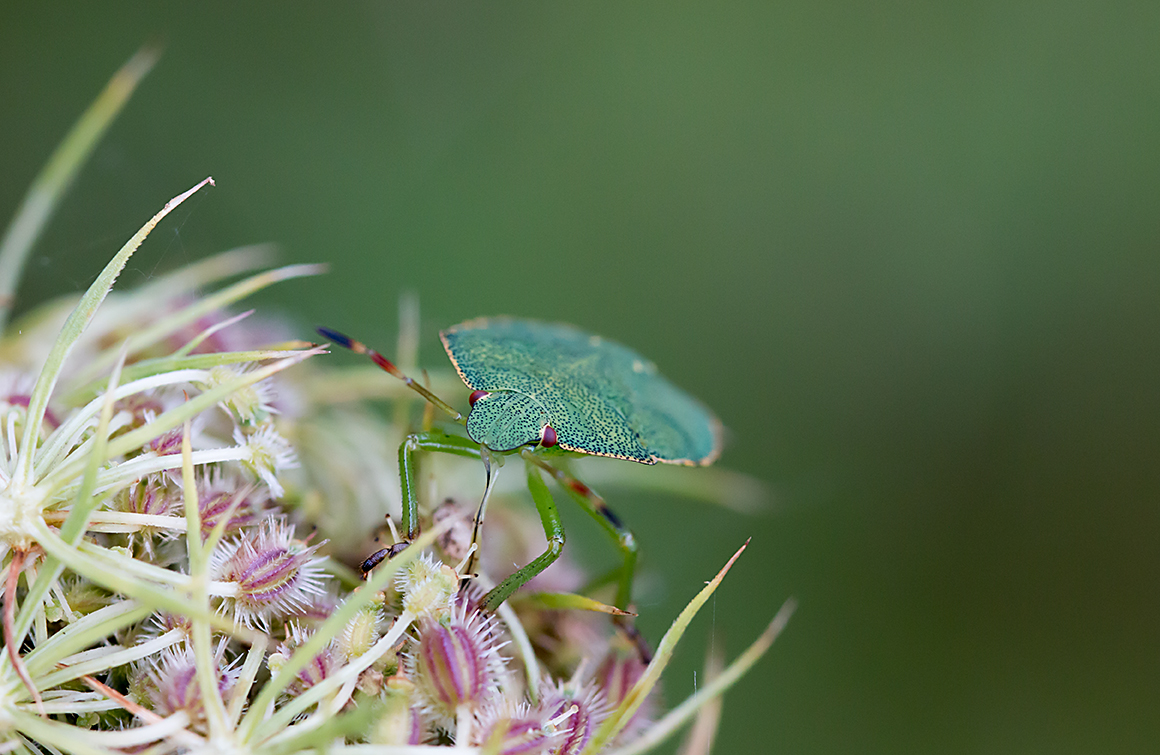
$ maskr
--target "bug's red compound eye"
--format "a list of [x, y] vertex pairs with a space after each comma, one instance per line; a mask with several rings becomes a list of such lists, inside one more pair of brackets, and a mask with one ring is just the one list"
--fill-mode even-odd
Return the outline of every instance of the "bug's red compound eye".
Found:
[[545, 425], [542, 431], [540, 445], [545, 448], [555, 446], [557, 443], [557, 435], [555, 430], [549, 425]]
[[490, 394], [488, 391], [480, 390], [476, 390], [471, 393], [469, 397], [469, 402], [472, 407], [482, 398]]

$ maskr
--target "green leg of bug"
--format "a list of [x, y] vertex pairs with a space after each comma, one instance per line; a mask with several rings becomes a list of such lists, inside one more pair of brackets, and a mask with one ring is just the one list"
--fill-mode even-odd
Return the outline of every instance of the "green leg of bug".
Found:
[[554, 501], [538, 467], [528, 462], [527, 467], [528, 487], [540, 517], [547, 543], [547, 549], [532, 561], [508, 577], [484, 596], [482, 606], [487, 610], [493, 610], [501, 604], [514, 592], [544, 570], [556, 560], [562, 551], [565, 541], [565, 534]]
[[441, 453], [470, 458], [479, 459], [481, 455], [480, 447], [471, 440], [437, 431], [407, 435], [399, 450], [399, 463], [402, 492], [402, 541], [374, 553], [364, 561], [361, 568], [364, 573], [368, 572], [384, 560], [396, 554], [418, 537], [420, 527], [418, 515], [418, 470], [417, 457], [419, 453]]
[[418, 472], [417, 457], [419, 453], [442, 453], [476, 459], [482, 457], [479, 445], [469, 439], [436, 431], [408, 435], [400, 447], [399, 452], [400, 477], [403, 495], [402, 506], [402, 522], [404, 537], [408, 542], [413, 540], [419, 535], [418, 504]]
[[603, 498], [586, 485], [561, 469], [554, 467], [529, 450], [521, 452], [525, 459], [551, 474], [565, 492], [577, 502], [588, 514], [594, 518], [611, 537], [622, 554], [623, 563], [620, 569], [615, 605], [626, 611], [631, 599], [631, 591], [637, 557], [637, 544], [634, 536], [608, 508]]
[[[560, 469], [551, 465], [530, 450], [525, 449], [520, 453], [527, 461], [548, 472], [567, 493], [591, 516], [601, 525], [614, 541], [622, 555], [623, 563], [619, 571], [618, 587], [615, 602], [615, 607], [628, 611], [631, 600], [631, 593], [638, 551], [636, 540], [631, 531], [626, 528], [607, 506], [603, 498], [582, 482]], [[635, 627], [629, 617], [618, 616], [613, 619], [624, 631], [636, 646], [643, 660], [647, 663], [651, 658], [651, 650], [643, 637]]]

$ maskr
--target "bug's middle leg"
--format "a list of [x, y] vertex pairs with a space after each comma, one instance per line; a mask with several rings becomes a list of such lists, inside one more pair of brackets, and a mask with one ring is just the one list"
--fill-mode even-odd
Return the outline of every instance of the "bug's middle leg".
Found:
[[527, 467], [528, 487], [540, 517], [547, 543], [546, 551], [508, 577], [486, 594], [482, 600], [482, 607], [486, 610], [493, 610], [503, 603], [511, 594], [547, 568], [559, 557], [565, 542], [565, 533], [554, 502], [538, 467], [528, 462]]
[[[548, 472], [574, 501], [598, 522], [614, 541], [622, 556], [623, 561], [619, 571], [618, 586], [614, 605], [624, 611], [630, 611], [631, 594], [639, 548], [633, 534], [608, 507], [603, 498], [581, 481], [564, 471], [550, 464], [529, 450], [520, 452], [528, 462]], [[629, 616], [616, 616], [613, 620], [622, 628], [637, 648], [643, 660], [651, 660], [651, 650], [646, 641], [636, 628]]]

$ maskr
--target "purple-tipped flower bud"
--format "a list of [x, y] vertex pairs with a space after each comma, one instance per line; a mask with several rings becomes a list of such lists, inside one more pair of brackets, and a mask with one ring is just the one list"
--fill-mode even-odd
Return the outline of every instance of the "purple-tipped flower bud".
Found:
[[198, 502], [203, 538], [207, 538], [217, 524], [232, 510], [223, 531], [228, 534], [255, 522], [269, 500], [268, 494], [263, 490], [242, 482], [234, 476], [216, 476], [205, 478], [199, 483]]
[[175, 502], [175, 496], [157, 478], [151, 477], [142, 480], [126, 489], [123, 495], [119, 498], [120, 508], [126, 512], [149, 515], [166, 515], [171, 513], [176, 509]]
[[[181, 506], [181, 496], [175, 489], [165, 484], [166, 477], [162, 474], [148, 476], [128, 488], [115, 498], [117, 509], [128, 513], [151, 516], [180, 516]], [[138, 531], [142, 538], [146, 554], [152, 554], [152, 542], [155, 537], [165, 540], [174, 538], [176, 534], [173, 530], [142, 525]]]
[[488, 752], [495, 752], [501, 755], [548, 755], [559, 752], [559, 748], [564, 740], [564, 733], [553, 723], [545, 719], [541, 709], [531, 710], [525, 702], [516, 706], [501, 703], [488, 707], [480, 717], [480, 727], [474, 738], [474, 744], [485, 746]]
[[[342, 666], [342, 660], [333, 642], [322, 648], [296, 675], [295, 679], [288, 685], [286, 692], [291, 696], [297, 696], [325, 679]], [[288, 637], [286, 642], [280, 643], [275, 652], [271, 654], [267, 662], [270, 673], [277, 673], [293, 653], [295, 649], [305, 643], [309, 638], [311, 633], [292, 623], [288, 628]]]
[[[136, 429], [150, 425], [167, 410], [175, 407], [181, 401], [172, 391], [150, 390], [126, 397], [117, 403], [118, 411], [128, 414], [126, 429]], [[181, 453], [183, 430], [180, 426], [152, 438], [141, 448], [160, 456]], [[199, 429], [204, 423], [203, 417], [198, 416], [193, 419], [193, 436], [197, 437]], [[174, 477], [171, 471], [169, 476]]]
[[[612, 708], [618, 707], [634, 686], [645, 673], [647, 666], [634, 649], [613, 647], [595, 673], [595, 682], [601, 690]], [[624, 742], [634, 737], [647, 727], [654, 713], [656, 688], [644, 700], [618, 737], [618, 741]]]
[[[146, 673], [145, 684], [148, 696], [153, 704], [152, 710], [162, 716], [168, 716], [183, 710], [189, 717], [193, 729], [204, 729], [205, 709], [197, 676], [193, 651], [187, 648], [179, 651], [165, 651]], [[214, 670], [218, 681], [218, 691], [224, 700], [237, 679], [237, 672], [219, 668]]]
[[147, 637], [158, 637], [175, 629], [180, 630], [189, 639], [192, 635], [192, 623], [188, 617], [167, 612], [161, 612], [154, 615], [146, 626], [143, 634]]
[[608, 716], [609, 708], [603, 695], [597, 687], [595, 681], [591, 681], [577, 688], [562, 683], [544, 684], [540, 693], [540, 701], [537, 708], [546, 727], [561, 732], [562, 739], [549, 751], [553, 755], [575, 755], [582, 750], [600, 724]]
[[478, 611], [467, 612], [464, 606], [451, 611], [445, 622], [427, 618], [418, 623], [418, 634], [405, 658], [406, 674], [415, 685], [417, 701], [442, 724], [449, 726], [462, 711], [474, 713], [479, 710], [487, 696], [494, 694], [503, 681], [506, 671], [503, 660], [499, 654], [494, 620]]
[[182, 453], [183, 432], [180, 428], [163, 433], [148, 443], [147, 448], [158, 456], [164, 456]]
[[216, 548], [211, 560], [211, 574], [215, 580], [214, 593], [224, 598], [222, 609], [233, 608], [236, 620], [246, 625], [267, 627], [271, 618], [285, 618], [303, 613], [316, 598], [323, 594], [322, 577], [314, 552], [319, 545], [309, 546], [294, 538], [293, 528], [282, 519], [269, 520], [256, 532], [246, 532], [237, 539]]

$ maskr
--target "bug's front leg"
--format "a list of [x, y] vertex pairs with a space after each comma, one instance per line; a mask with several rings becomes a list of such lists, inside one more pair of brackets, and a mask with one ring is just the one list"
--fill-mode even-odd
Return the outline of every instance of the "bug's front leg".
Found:
[[399, 464], [402, 493], [402, 540], [373, 554], [362, 563], [361, 568], [364, 574], [370, 571], [383, 561], [397, 555], [419, 536], [420, 529], [418, 514], [418, 458], [421, 453], [442, 453], [469, 458], [479, 459], [481, 455], [480, 447], [470, 439], [447, 434], [440, 431], [430, 431], [408, 435], [399, 447]]

